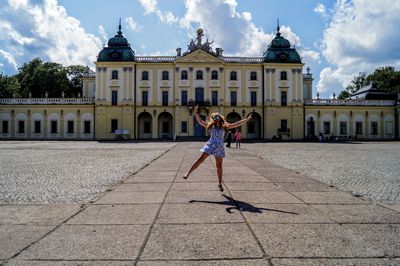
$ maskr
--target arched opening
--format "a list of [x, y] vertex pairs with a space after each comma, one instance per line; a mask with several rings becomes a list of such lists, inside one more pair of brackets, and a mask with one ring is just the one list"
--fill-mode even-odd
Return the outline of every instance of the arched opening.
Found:
[[[241, 116], [237, 113], [236, 112], [233, 112], [229, 113], [226, 117], [226, 121], [229, 123], [233, 123], [238, 121], [241, 120]], [[233, 131], [238, 130], [238, 129], [242, 131], [241, 128], [242, 127], [237, 127], [239, 128], [233, 129]]]
[[250, 139], [257, 139], [261, 138], [261, 117], [258, 113], [254, 112], [252, 112], [252, 118], [247, 124], [247, 138]]
[[307, 129], [306, 136], [308, 139], [312, 139], [316, 137], [315, 126], [315, 121], [313, 117], [312, 116], [305, 122], [307, 123], [306, 128]]
[[162, 139], [172, 139], [173, 135], [173, 118], [171, 114], [167, 112], [162, 112], [158, 117], [158, 137]]
[[141, 139], [148, 139], [152, 138], [152, 116], [147, 112], [143, 112], [139, 114], [138, 119], [138, 138]]

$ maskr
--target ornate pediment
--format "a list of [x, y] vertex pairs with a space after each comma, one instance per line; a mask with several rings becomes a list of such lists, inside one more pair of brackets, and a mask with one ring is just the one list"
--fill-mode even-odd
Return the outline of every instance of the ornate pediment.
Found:
[[224, 63], [224, 62], [215, 56], [211, 55], [208, 53], [202, 50], [198, 50], [196, 51], [191, 53], [184, 56], [176, 61], [176, 63]]

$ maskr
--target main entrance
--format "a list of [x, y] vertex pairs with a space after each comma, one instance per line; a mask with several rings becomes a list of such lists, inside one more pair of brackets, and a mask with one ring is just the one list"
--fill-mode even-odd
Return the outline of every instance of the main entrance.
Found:
[[[197, 122], [196, 117], [193, 117], [193, 120], [194, 136], [198, 137], [202, 137], [205, 136], [205, 128]], [[204, 120], [206, 119], [206, 117], [202, 115], [200, 115], [201, 119]]]

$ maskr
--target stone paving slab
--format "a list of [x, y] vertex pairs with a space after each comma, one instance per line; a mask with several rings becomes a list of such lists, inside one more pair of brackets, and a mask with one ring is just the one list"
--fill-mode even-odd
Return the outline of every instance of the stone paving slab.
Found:
[[12, 257], [26, 247], [38, 240], [49, 232], [54, 229], [54, 226], [43, 226], [21, 225], [0, 225], [0, 259], [8, 259]]
[[29, 205], [11, 204], [9, 205], [4, 205], [0, 207], [0, 225], [14, 225], [19, 224], [24, 225], [57, 225], [79, 211], [82, 205], [76, 204], [60, 204], [38, 205]]
[[171, 260], [194, 259], [204, 259], [243, 258], [256, 257], [260, 258], [264, 255], [253, 237], [249, 233], [246, 224], [191, 224], [189, 225], [155, 225], [153, 230], [142, 254], [142, 259], [166, 259]]
[[283, 189], [287, 191], [294, 192], [336, 192], [340, 191], [337, 188], [328, 186], [325, 184], [315, 181], [310, 181], [308, 182], [286, 182], [288, 183], [282, 182], [278, 183], [277, 185]]
[[67, 224], [90, 224], [94, 225], [99, 224], [115, 224], [113, 225], [122, 224], [151, 224], [155, 217], [157, 211], [160, 206], [159, 204], [137, 204], [133, 205], [93, 205], [89, 206], [83, 211], [78, 214], [68, 221]]
[[380, 259], [371, 258], [367, 259], [272, 259], [271, 261], [274, 266], [318, 266], [322, 265], [329, 266], [386, 266], [391, 266], [400, 265], [400, 259]]
[[[166, 203], [188, 203], [193, 200], [198, 201], [206, 201], [221, 202], [225, 202], [226, 200], [219, 192], [211, 191], [170, 191], [167, 195], [165, 202]], [[215, 183], [216, 188], [217, 187], [217, 183]]]
[[133, 259], [138, 255], [140, 247], [146, 235], [149, 225], [121, 225], [113, 226], [109, 225], [105, 226], [65, 225], [59, 228], [43, 239], [23, 252], [17, 259], [30, 259], [59, 260], [83, 260], [94, 259], [98, 260], [111, 259], [124, 259], [126, 260]]
[[123, 191], [127, 192], [131, 191], [148, 192], [167, 191], [168, 191], [169, 187], [170, 187], [170, 183], [123, 183], [117, 187], [112, 191], [117, 192]]
[[232, 194], [236, 201], [237, 200], [242, 201], [250, 203], [304, 203], [287, 192], [285, 191], [253, 191], [250, 193], [246, 191], [232, 191]]
[[149, 176], [145, 175], [147, 176], [133, 176], [127, 179], [126, 182], [127, 183], [162, 183], [162, 182], [166, 183], [170, 183], [174, 181], [175, 176], [169, 175], [171, 176]]
[[108, 193], [103, 197], [93, 204], [129, 204], [152, 203], [162, 203], [166, 193], [165, 191], [157, 192], [142, 192], [134, 191], [114, 192], [114, 191]]
[[133, 260], [127, 261], [110, 261], [112, 260], [102, 261], [97, 260], [91, 261], [46, 261], [42, 260], [38, 261], [30, 260], [12, 260], [7, 263], [7, 266], [98, 266], [96, 265], [103, 266], [130, 266], [134, 265], [134, 261]]
[[225, 184], [230, 191], [283, 191], [283, 188], [280, 187], [274, 184], [266, 182], [237, 182], [225, 181]]
[[184, 266], [236, 266], [263, 266], [268, 265], [266, 260], [262, 259], [237, 259], [235, 260], [207, 260], [185, 261], [176, 261], [178, 260], [170, 261], [139, 261], [137, 265], [140, 266], [173, 266], [177, 265]]
[[339, 191], [340, 192], [293, 192], [291, 193], [305, 202], [311, 204], [371, 204], [371, 202], [355, 197], [348, 193]]
[[175, 181], [176, 182], [172, 184], [171, 191], [215, 191], [219, 190], [219, 189], [216, 184], [216, 181], [212, 182], [185, 182], [179, 183]]

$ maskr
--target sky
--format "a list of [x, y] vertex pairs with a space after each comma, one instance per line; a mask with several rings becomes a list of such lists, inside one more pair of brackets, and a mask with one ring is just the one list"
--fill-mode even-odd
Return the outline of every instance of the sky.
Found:
[[196, 29], [203, 28], [206, 38], [213, 42], [213, 48], [220, 47], [224, 50], [223, 54], [227, 56], [254, 56], [261, 57], [276, 34], [277, 22], [279, 18], [281, 35], [288, 39], [301, 55], [304, 68], [310, 67], [314, 79], [313, 88], [313, 97], [319, 92], [321, 98], [330, 98], [344, 89], [355, 76], [362, 72], [371, 73], [378, 67], [391, 65], [399, 71], [400, 61], [400, 0], [207, 0], [83, 0], [0, 0], [0, 74], [11, 75], [17, 73], [20, 66], [36, 57], [65, 65], [80, 64], [94, 68], [96, 57], [109, 38], [116, 34], [120, 17], [122, 22], [122, 30], [137, 55], [176, 55], [176, 47], [181, 47], [184, 53], [191, 39], [196, 37]]

